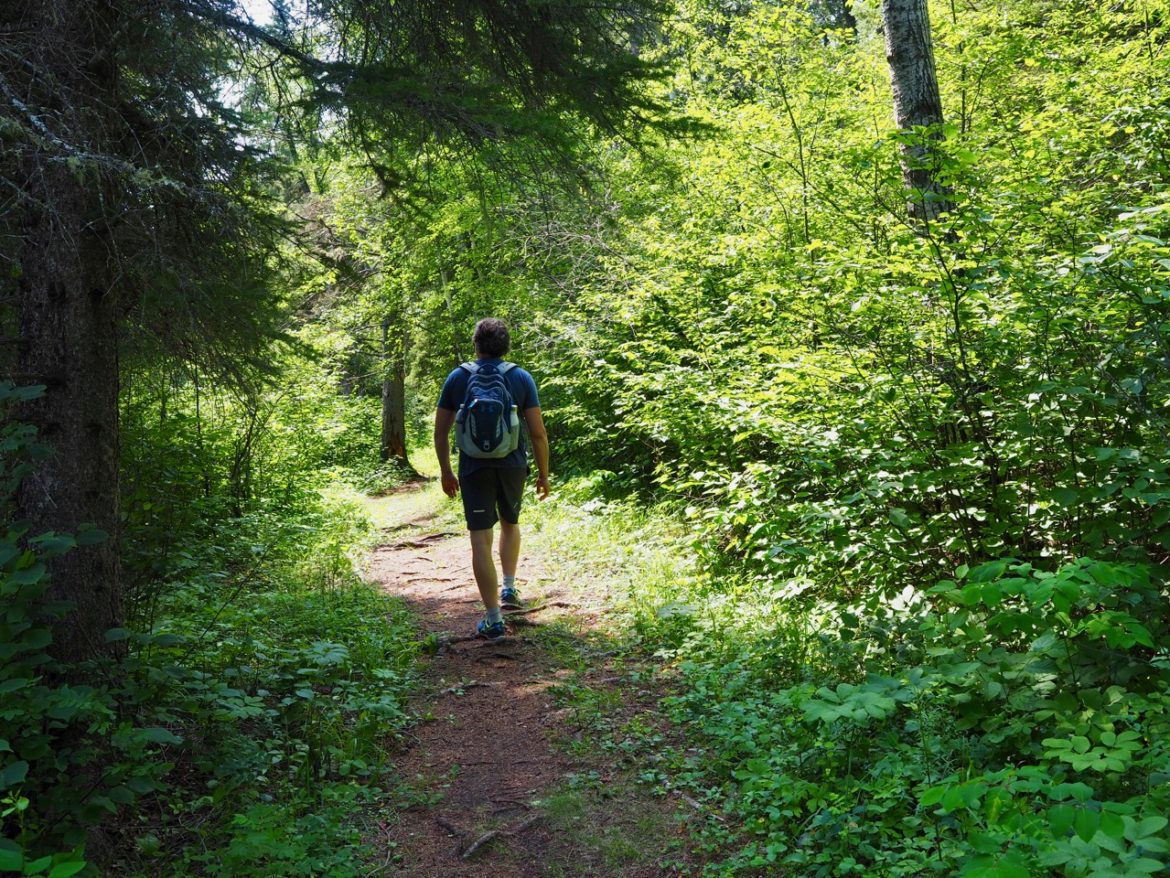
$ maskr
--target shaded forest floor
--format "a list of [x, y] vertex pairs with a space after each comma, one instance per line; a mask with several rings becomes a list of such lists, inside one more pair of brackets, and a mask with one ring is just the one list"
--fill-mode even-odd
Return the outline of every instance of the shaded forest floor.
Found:
[[469, 637], [483, 612], [471, 573], [469, 546], [460, 522], [427, 509], [426, 490], [415, 489], [372, 501], [385, 538], [369, 558], [369, 576], [390, 594], [404, 599], [417, 616], [426, 652], [422, 691], [414, 707], [419, 720], [394, 763], [396, 816], [381, 822], [378, 845], [385, 875], [437, 876], [618, 876], [642, 878], [691, 874], [684, 845], [687, 803], [638, 781], [636, 761], [623, 754], [614, 730], [647, 729], [659, 693], [647, 688], [642, 674], [605, 630], [605, 595], [591, 576], [586, 558], [570, 581], [549, 575], [541, 558], [540, 539], [528, 539], [519, 570], [521, 593], [530, 609], [508, 617], [509, 636], [493, 643]]

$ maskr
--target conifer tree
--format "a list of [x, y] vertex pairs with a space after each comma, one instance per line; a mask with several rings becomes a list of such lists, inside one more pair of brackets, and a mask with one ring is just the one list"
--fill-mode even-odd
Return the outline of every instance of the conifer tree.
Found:
[[328, 126], [365, 157], [388, 191], [401, 184], [411, 154], [424, 142], [485, 145], [527, 137], [535, 161], [555, 159], [566, 147], [565, 119], [584, 119], [606, 130], [631, 129], [662, 115], [641, 87], [658, 72], [629, 49], [662, 12], [654, 0], [610, 6], [567, 0], [521, 5], [487, 0], [387, 3], [364, 0], [319, 0], [308, 5], [309, 17], [295, 20], [282, 3], [272, 27], [256, 26], [236, 0], [40, 0], [0, 8], [0, 216], [0, 255], [5, 263], [0, 289], [7, 335], [2, 373], [18, 383], [46, 385], [46, 393], [19, 413], [54, 450], [24, 485], [12, 515], [29, 522], [33, 531], [72, 531], [89, 522], [113, 535], [110, 541], [63, 556], [53, 567], [52, 597], [72, 601], [77, 609], [57, 629], [55, 650], [64, 659], [84, 659], [102, 650], [103, 633], [121, 619], [117, 543], [119, 358], [130, 351], [164, 348], [228, 374], [270, 334], [276, 305], [269, 283], [279, 225], [268, 194], [272, 168], [232, 90], [245, 75], [266, 81], [277, 115], [305, 129]]

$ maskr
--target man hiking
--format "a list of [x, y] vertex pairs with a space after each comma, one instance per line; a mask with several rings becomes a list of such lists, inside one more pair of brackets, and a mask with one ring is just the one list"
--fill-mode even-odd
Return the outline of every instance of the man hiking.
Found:
[[[510, 348], [510, 337], [504, 321], [487, 317], [476, 324], [472, 338], [477, 361], [462, 364], [448, 375], [439, 399], [435, 417], [434, 444], [441, 470], [442, 489], [452, 499], [460, 490], [470, 538], [474, 577], [487, 613], [477, 625], [476, 634], [490, 640], [506, 635], [501, 609], [522, 607], [515, 583], [521, 540], [519, 517], [525, 480], [530, 468], [521, 423], [526, 425], [537, 467], [536, 493], [542, 501], [549, 495], [549, 449], [535, 382], [527, 371], [502, 359]], [[495, 522], [500, 521], [499, 557], [504, 581], [500, 587], [492, 552]], [[451, 468], [449, 437], [453, 426], [460, 451], [458, 478]]]

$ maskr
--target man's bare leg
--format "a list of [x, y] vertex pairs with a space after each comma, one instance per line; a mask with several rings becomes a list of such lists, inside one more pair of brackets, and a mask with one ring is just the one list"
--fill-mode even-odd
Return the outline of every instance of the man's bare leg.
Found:
[[472, 550], [472, 560], [473, 572], [480, 595], [486, 609], [490, 610], [499, 608], [498, 588], [499, 589], [497, 573], [492, 552], [494, 528], [469, 531]]
[[499, 551], [502, 573], [505, 578], [516, 576], [521, 545], [521, 531], [519, 525], [501, 521], [500, 524], [501, 530], [499, 544]]

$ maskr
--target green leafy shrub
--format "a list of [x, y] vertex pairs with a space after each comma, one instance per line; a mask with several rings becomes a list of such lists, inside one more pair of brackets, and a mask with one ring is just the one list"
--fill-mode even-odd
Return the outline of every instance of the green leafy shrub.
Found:
[[[1029, 875], [1052, 870], [1067, 876], [1152, 874], [1165, 868], [1170, 849], [1163, 838], [1170, 804], [1170, 664], [1161, 650], [1170, 626], [1163, 585], [1147, 566], [1082, 559], [1050, 572], [1007, 559], [982, 565], [932, 589], [928, 600], [916, 593], [847, 607], [825, 606], [823, 619], [836, 621], [823, 637], [812, 636], [782, 603], [761, 614], [757, 597], [727, 608], [692, 594], [695, 618], [710, 617], [724, 632], [664, 641], [650, 628], [651, 644], [666, 648], [682, 674], [680, 694], [666, 702], [674, 721], [689, 728], [690, 751], [672, 756], [672, 772], [696, 795], [734, 819], [729, 824], [710, 820], [704, 831], [713, 851], [725, 852], [709, 870], [714, 874], [753, 874], [761, 868], [797, 869], [808, 875], [871, 874]], [[805, 646], [799, 657], [783, 657], [785, 630]]]
[[[131, 580], [128, 627], [106, 633], [120, 653], [83, 667], [63, 667], [50, 659], [51, 621], [68, 608], [45, 602], [46, 559], [104, 535], [84, 528], [75, 535], [30, 535], [25, 525], [10, 522], [0, 543], [0, 695], [0, 822], [0, 869], [65, 878], [95, 860], [113, 874], [152, 874], [166, 857], [172, 874], [360, 875], [366, 853], [354, 815], [377, 794], [355, 784], [373, 785], [385, 766], [386, 745], [407, 722], [404, 702], [414, 682], [415, 635], [407, 610], [361, 580], [356, 563], [370, 530], [356, 506], [321, 499], [305, 472], [273, 495], [268, 482], [253, 478], [251, 509], [234, 509], [232, 480], [214, 480], [194, 503], [178, 502], [196, 486], [206, 487], [203, 455], [217, 440], [205, 432], [202, 447], [175, 424], [189, 424], [173, 406], [167, 418], [139, 434], [141, 458], [137, 478], [153, 486], [148, 494], [131, 487], [127, 550]], [[6, 420], [3, 436], [5, 484], [10, 497], [32, 455], [44, 453], [27, 427]], [[37, 391], [0, 385], [0, 405], [5, 408]], [[86, 841], [95, 828], [118, 843], [85, 854]]]
[[[45, 562], [82, 545], [106, 539], [106, 535], [90, 527], [76, 534], [30, 533], [29, 524], [11, 519], [11, 500], [34, 459], [49, 452], [37, 440], [35, 430], [12, 417], [12, 407], [43, 394], [44, 386], [20, 387], [0, 381], [0, 410], [5, 424], [0, 434], [3, 483], [0, 501], [5, 527], [0, 542], [0, 789], [0, 871], [65, 878], [84, 868], [82, 837], [76, 826], [113, 807], [114, 799], [127, 802], [152, 788], [153, 771], [128, 762], [129, 750], [120, 739], [103, 746], [101, 735], [116, 731], [124, 738], [135, 730], [118, 720], [108, 691], [77, 676], [70, 679], [46, 651], [52, 642], [52, 622], [69, 610], [69, 606], [45, 599], [49, 576]], [[78, 778], [86, 778], [87, 794], [77, 795]]]

